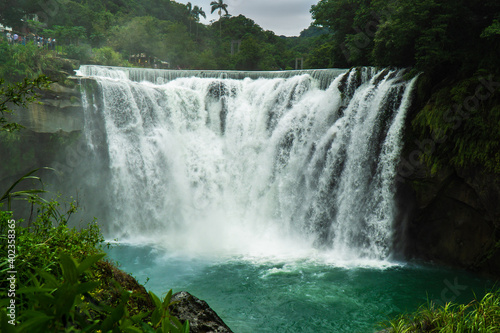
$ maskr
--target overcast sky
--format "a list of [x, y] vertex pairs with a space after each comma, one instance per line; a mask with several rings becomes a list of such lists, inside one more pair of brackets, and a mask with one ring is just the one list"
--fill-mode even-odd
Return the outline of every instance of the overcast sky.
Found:
[[[240, 13], [253, 20], [265, 30], [269, 30], [274, 31], [276, 35], [294, 36], [298, 36], [302, 30], [306, 29], [312, 21], [310, 12], [311, 5], [318, 3], [319, 0], [226, 0], [229, 14], [237, 17]], [[177, 2], [186, 4], [187, 2], [191, 2], [193, 6], [197, 5], [203, 9], [207, 16], [206, 20], [201, 17], [201, 22], [205, 24], [209, 24], [211, 20], [218, 19], [218, 15], [217, 11], [211, 14], [211, 8], [210, 3], [214, 0], [177, 0]]]

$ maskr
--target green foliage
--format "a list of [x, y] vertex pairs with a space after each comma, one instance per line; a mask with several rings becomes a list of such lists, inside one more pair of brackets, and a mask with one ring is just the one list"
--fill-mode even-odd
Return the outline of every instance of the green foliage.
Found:
[[64, 52], [67, 58], [77, 60], [82, 63], [89, 63], [92, 58], [92, 50], [89, 44], [81, 44], [77, 45], [75, 44], [71, 44], [64, 47]]
[[218, 11], [219, 17], [219, 26], [220, 38], [222, 38], [222, 12], [225, 12], [227, 16], [229, 14], [227, 9], [228, 5], [224, 3], [224, 0], [216, 0], [218, 1], [213, 1], [210, 3], [211, 9], [211, 13], [215, 12], [213, 11]]
[[218, 11], [220, 16], [222, 13], [223, 10], [226, 14], [228, 14], [228, 10], [227, 9], [228, 5], [223, 2], [225, 1], [221, 0], [216, 0], [218, 1], [213, 1], [210, 3], [211, 9], [211, 13], [215, 12], [213, 11]]
[[192, 40], [185, 25], [177, 23], [162, 21], [150, 16], [144, 17], [137, 17], [127, 22], [122, 26], [117, 26], [112, 29], [111, 34], [111, 45], [117, 50], [127, 55], [134, 55], [143, 53], [163, 60], [167, 60], [174, 66], [179, 66], [186, 67], [192, 65], [194, 61], [195, 44]]
[[485, 28], [485, 29], [481, 35], [482, 38], [495, 37], [497, 37], [498, 38], [500, 34], [500, 23], [496, 18], [491, 25]]
[[483, 172], [500, 173], [500, 133], [498, 129], [500, 125], [500, 85], [498, 77], [477, 75], [468, 79], [463, 80], [447, 86], [435, 92], [429, 102], [413, 119], [412, 126], [420, 140], [433, 138], [433, 146], [423, 151], [422, 159], [431, 167], [436, 165], [451, 166], [460, 169], [470, 169], [479, 167]]
[[85, 39], [86, 31], [85, 27], [81, 26], [65, 26], [55, 25], [50, 29], [43, 29], [43, 35], [47, 37], [56, 38], [58, 44], [63, 44], [67, 45], [72, 44], [77, 44], [78, 46], [80, 40]]
[[[170, 63], [171, 68], [204, 69], [276, 70], [295, 66], [295, 58], [305, 57], [317, 43], [318, 38], [328, 33], [327, 29], [312, 27], [300, 38], [282, 38], [269, 31], [265, 31], [252, 20], [241, 15], [234, 17], [228, 15], [230, 7], [225, 1], [212, 1], [210, 10], [221, 14], [218, 21], [208, 26], [199, 23], [199, 19], [206, 16], [205, 11], [198, 6], [186, 5], [167, 0], [158, 1], [144, 0], [139, 1], [121, 0], [90, 1], [66, 0], [63, 6], [57, 6], [57, 15], [48, 15], [43, 17], [43, 23], [30, 21], [31, 29], [47, 37], [56, 38], [58, 55], [77, 60], [81, 63], [110, 64], [124, 66], [129, 65], [110, 52], [109, 48], [118, 53], [125, 59], [132, 55], [145, 54]], [[250, 54], [231, 55], [231, 40], [246, 41]], [[33, 9], [14, 3], [10, 6], [29, 14]], [[29, 69], [25, 66], [18, 69], [19, 75], [23, 77]], [[47, 8], [40, 8], [33, 2], [34, 12], [44, 12]], [[339, 63], [330, 61], [327, 63], [336, 65]], [[40, 52], [50, 52], [36, 48]], [[58, 72], [51, 69], [51, 73]]]
[[237, 59], [236, 68], [239, 69], [257, 70], [259, 67], [259, 63], [263, 57], [263, 53], [260, 46], [256, 40], [251, 36], [242, 41], [240, 51], [237, 55]]
[[36, 273], [32, 274], [30, 285], [20, 281], [20, 286], [16, 291], [17, 296], [23, 297], [25, 308], [20, 311], [19, 306], [17, 310], [19, 314], [16, 318], [16, 325], [12, 326], [8, 321], [5, 309], [11, 299], [6, 298], [0, 301], [2, 307], [0, 328], [5, 332], [58, 332], [62, 331], [101, 332], [150, 332], [157, 329], [153, 332], [176, 333], [189, 333], [189, 322], [187, 321], [183, 324], [175, 317], [170, 315], [168, 308], [174, 304], [170, 302], [172, 294], [171, 289], [162, 303], [155, 294], [150, 293], [150, 297], [154, 300], [156, 308], [151, 316], [154, 323], [153, 328], [144, 323], [144, 319], [149, 316], [148, 312], [141, 312], [135, 315], [130, 315], [127, 305], [131, 295], [128, 291], [121, 289], [120, 303], [116, 306], [111, 307], [92, 298], [91, 292], [100, 286], [100, 281], [88, 281], [88, 276], [92, 274], [92, 267], [106, 255], [102, 252], [87, 257], [79, 263], [72, 257], [64, 253], [59, 253], [57, 260], [59, 267], [58, 273], [50, 273], [46, 270], [36, 268]]
[[169, 308], [173, 307], [177, 303], [171, 301], [172, 295], [172, 289], [167, 293], [162, 302], [154, 293], [150, 292], [149, 294], [155, 305], [155, 309], [151, 316], [151, 320], [153, 328], [157, 329], [156, 332], [160, 333], [189, 333], [189, 322], [187, 321], [183, 324], [174, 316], [170, 314]]
[[11, 132], [17, 130], [21, 127], [19, 124], [9, 121], [5, 116], [13, 113], [12, 106], [23, 107], [27, 107], [28, 104], [34, 102], [39, 97], [38, 92], [40, 89], [47, 88], [51, 82], [50, 82], [46, 76], [41, 75], [33, 80], [26, 78], [21, 82], [5, 86], [4, 80], [0, 78], [0, 132], [4, 131]]
[[16, 82], [21, 81], [26, 77], [33, 79], [43, 74], [49, 74], [56, 73], [60, 70], [62, 66], [61, 62], [57, 58], [54, 52], [35, 46], [31, 41], [26, 45], [10, 45], [5, 42], [0, 42], [0, 78], [4, 78], [8, 80], [8, 82]]
[[[16, 272], [16, 326], [10, 324], [5, 310], [13, 296], [8, 294], [8, 288], [2, 288], [0, 292], [0, 327], [3, 332], [57, 332], [61, 331], [104, 332], [163, 332], [182, 333], [189, 332], [189, 325], [187, 321], [183, 324], [175, 317], [170, 315], [169, 308], [175, 304], [171, 302], [172, 291], [168, 293], [163, 302], [159, 302], [158, 297], [150, 292], [151, 311], [149, 307], [138, 308], [131, 298], [138, 297], [115, 281], [112, 289], [106, 282], [110, 276], [103, 276], [99, 267], [103, 265], [101, 260], [105, 255], [102, 251], [104, 239], [95, 221], [80, 230], [68, 227], [68, 220], [76, 211], [76, 204], [72, 201], [64, 214], [60, 212], [60, 203], [55, 200], [47, 201], [32, 195], [30, 202], [36, 206], [37, 216], [36, 220], [23, 227], [23, 220], [18, 220], [15, 226], [16, 256], [13, 261]], [[1, 259], [0, 268], [3, 272], [10, 270], [7, 252], [7, 227], [13, 216], [12, 212], [0, 210], [0, 236], [2, 240], [0, 250]], [[118, 292], [118, 301], [110, 303], [112, 292]]]
[[25, 0], [21, 1], [17, 0], [5, 0], [0, 2], [0, 23], [6, 26], [18, 26], [20, 21], [28, 14], [32, 14], [36, 13], [39, 9], [40, 3], [35, 0]]
[[422, 307], [414, 313], [403, 315], [393, 320], [386, 324], [388, 332], [401, 333], [421, 332], [438, 333], [493, 332], [498, 332], [500, 329], [500, 291], [496, 291], [486, 294], [480, 301], [474, 301], [466, 305], [461, 305], [449, 303], [442, 307], [437, 307], [432, 303]]
[[131, 66], [127, 61], [123, 59], [123, 56], [119, 53], [115, 51], [110, 47], [104, 47], [97, 49], [92, 49], [93, 57], [92, 61], [98, 64], [108, 66]]
[[320, 0], [318, 4], [312, 6], [311, 11], [315, 24], [329, 28], [333, 33], [333, 44], [336, 49], [340, 49], [342, 53], [337, 53], [331, 62], [341, 64], [339, 67], [344, 67], [362, 65], [368, 65], [370, 62], [369, 57], [370, 51], [373, 47], [373, 32], [377, 27], [379, 23], [377, 16], [370, 15], [381, 11], [376, 1], [372, 1], [362, 0], [358, 1], [348, 0]]
[[387, 1], [349, 0], [321, 0], [310, 9], [316, 25], [327, 27], [332, 31], [333, 44], [342, 50], [342, 54], [333, 54], [334, 63], [345, 61], [350, 65], [365, 65], [398, 66], [402, 67], [415, 66], [417, 71], [436, 72], [437, 77], [453, 74], [460, 69], [466, 75], [472, 75], [478, 68], [478, 64], [494, 73], [498, 73], [499, 61], [498, 56], [494, 56], [496, 48], [491, 46], [492, 41], [498, 47], [498, 24], [500, 5], [496, 1], [415, 0]]
[[307, 60], [308, 66], [312, 68], [327, 68], [334, 67], [334, 60], [332, 54], [334, 53], [335, 45], [333, 42], [329, 42], [322, 44], [314, 49], [309, 56]]
[[[33, 31], [41, 30], [47, 36], [56, 37], [59, 45], [74, 45], [63, 51], [67, 56], [88, 63], [92, 58], [91, 49], [111, 47], [126, 59], [129, 55], [142, 53], [170, 62], [173, 67], [192, 68], [213, 68], [213, 62], [199, 61], [201, 55], [214, 54], [217, 69], [253, 69], [256, 63], [258, 69], [275, 69], [293, 67], [295, 57], [305, 57], [308, 67], [332, 67], [343, 68], [361, 65], [415, 67], [415, 71], [435, 72], [438, 78], [461, 71], [470, 76], [480, 67], [496, 73], [500, 67], [496, 51], [500, 44], [499, 32], [500, 4], [494, 0], [458, 0], [407, 0], [393, 1], [371, 0], [321, 0], [311, 8], [314, 25], [303, 31], [300, 38], [281, 38], [266, 32], [251, 20], [242, 16], [232, 17], [228, 15], [230, 7], [225, 1], [219, 0], [210, 2], [210, 11], [220, 13], [219, 20], [207, 27], [199, 23], [199, 18], [206, 15], [202, 8], [170, 1], [133, 0], [67, 0], [49, 13], [38, 1], [30, 0], [18, 2], [9, 0], [1, 11], [0, 22], [20, 27], [22, 16], [32, 13], [45, 13], [42, 24], [31, 21], [26, 21]], [[230, 56], [231, 40], [248, 39], [250, 34], [255, 40], [264, 58], [255, 62], [255, 54], [247, 59]], [[101, 59], [101, 53], [95, 57]], [[110, 60], [105, 58], [103, 64]]]
[[[500, 6], [499, 1], [411, 0], [392, 1], [364, 0], [321, 0], [311, 10], [316, 25], [327, 27], [332, 32], [331, 39], [315, 45], [308, 58], [308, 65], [316, 67], [338, 67], [358, 65], [413, 67], [412, 74], [424, 73], [419, 80], [417, 103], [421, 109], [413, 119], [412, 126], [417, 142], [431, 141], [421, 156], [433, 173], [446, 166], [460, 169], [477, 168], [485, 172], [500, 173], [499, 98], [498, 83], [500, 76], [500, 59], [497, 54], [500, 44], [499, 32]], [[493, 80], [487, 87], [481, 84], [481, 77]], [[476, 98], [478, 94], [486, 98]]]
[[[7, 201], [7, 207], [10, 211], [11, 207], [12, 200], [17, 198], [28, 199], [32, 199], [38, 196], [39, 193], [44, 193], [43, 187], [43, 183], [39, 177], [32, 175], [38, 171], [38, 168], [29, 172], [20, 178], [12, 184], [0, 198], [0, 203]], [[43, 189], [36, 189], [22, 190], [14, 192], [13, 191], [20, 183], [28, 180], [35, 180], [41, 183]]]
[[[26, 286], [18, 289], [17, 294], [24, 296], [25, 302], [29, 304], [29, 308], [21, 312], [19, 318], [20, 325], [17, 329], [21, 332], [25, 331], [36, 332], [61, 331], [71, 325], [83, 327], [87, 330], [95, 329], [97, 325], [86, 325], [85, 319], [78, 307], [82, 302], [81, 297], [98, 286], [99, 282], [81, 282], [80, 277], [92, 265], [105, 256], [105, 254], [98, 254], [88, 257], [78, 265], [68, 254], [61, 253], [58, 260], [62, 274], [62, 281], [56, 276], [45, 271], [40, 271], [32, 277], [33, 286]], [[43, 277], [44, 283], [40, 282]], [[72, 324], [77, 322], [79, 325]]]

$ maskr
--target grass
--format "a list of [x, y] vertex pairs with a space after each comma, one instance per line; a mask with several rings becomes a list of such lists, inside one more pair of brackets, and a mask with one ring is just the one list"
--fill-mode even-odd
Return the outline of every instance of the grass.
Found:
[[386, 332], [402, 333], [425, 332], [455, 333], [460, 332], [474, 332], [487, 333], [500, 332], [500, 290], [496, 290], [488, 293], [480, 300], [475, 300], [467, 304], [461, 304], [447, 303], [445, 306], [439, 307], [432, 303], [422, 307], [413, 313], [402, 315], [386, 324]]

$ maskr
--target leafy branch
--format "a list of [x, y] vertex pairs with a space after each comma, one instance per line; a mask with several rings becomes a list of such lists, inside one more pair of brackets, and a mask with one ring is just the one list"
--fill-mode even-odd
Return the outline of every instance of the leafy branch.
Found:
[[[7, 201], [7, 206], [8, 210], [11, 210], [11, 204], [12, 200], [16, 198], [25, 199], [31, 199], [36, 198], [44, 201], [42, 198], [38, 197], [38, 194], [47, 192], [43, 188], [43, 182], [41, 178], [37, 176], [32, 175], [41, 169], [34, 169], [24, 175], [12, 184], [0, 198], [0, 203]], [[40, 182], [42, 189], [32, 189], [24, 190], [13, 192], [14, 188], [18, 186], [21, 183], [27, 180], [34, 180]], [[43, 169], [55, 171], [54, 169], [46, 167], [42, 168]]]
[[14, 122], [9, 121], [5, 115], [14, 113], [12, 107], [15, 106], [26, 108], [28, 104], [33, 102], [40, 97], [39, 91], [44, 88], [48, 88], [51, 82], [46, 75], [41, 75], [32, 80], [26, 77], [22, 82], [6, 85], [4, 80], [0, 78], [0, 131], [5, 131], [10, 132], [18, 130], [23, 127], [22, 126]]

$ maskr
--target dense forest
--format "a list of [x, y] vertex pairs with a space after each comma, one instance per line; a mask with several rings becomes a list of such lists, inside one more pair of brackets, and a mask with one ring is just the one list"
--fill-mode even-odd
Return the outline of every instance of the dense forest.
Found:
[[[266, 70], [294, 69], [296, 57], [306, 57], [313, 44], [318, 44], [318, 34], [327, 33], [325, 29], [310, 28], [302, 33], [308, 37], [300, 38], [288, 38], [277, 36], [272, 31], [265, 31], [252, 20], [241, 15], [236, 17], [226, 14], [209, 26], [199, 23], [200, 16], [206, 16], [204, 9], [167, 0], [157, 1], [127, 1], [117, 0], [101, 1], [93, 0], [87, 1], [75, 0], [62, 3], [54, 2], [54, 8], [42, 8], [40, 1], [7, 1], [0, 13], [0, 22], [5, 25], [14, 27], [15, 31], [35, 34], [56, 39], [68, 57], [79, 60], [83, 63], [97, 63], [109, 65], [125, 65], [130, 56], [143, 53], [170, 64], [170, 68], [197, 69], [221, 69]], [[234, 39], [240, 41], [239, 47], [231, 52], [231, 43]], [[232, 9], [225, 7], [228, 14]]]
[[[405, 0], [394, 1], [366, 0], [321, 0], [310, 9], [315, 23], [296, 38], [277, 37], [272, 31], [265, 31], [252, 20], [243, 16], [230, 16], [231, 8], [225, 4], [219, 20], [207, 26], [200, 23], [200, 17], [213, 8], [201, 8], [172, 1], [88, 0], [53, 1], [50, 5], [34, 0], [4, 0], [1, 5], [0, 22], [17, 30], [56, 38], [61, 45], [72, 45], [65, 50], [71, 56], [85, 62], [104, 62], [122, 64], [119, 57], [112, 57], [110, 48], [126, 60], [133, 54], [144, 53], [170, 63], [172, 68], [203, 69], [240, 69], [251, 70], [294, 69], [296, 57], [305, 57], [307, 68], [345, 68], [361, 65], [411, 67], [440, 76], [456, 73], [470, 75], [480, 69], [495, 73], [498, 69], [498, 56], [500, 33], [500, 5], [497, 1]], [[232, 40], [241, 40], [240, 51], [231, 53]]]

